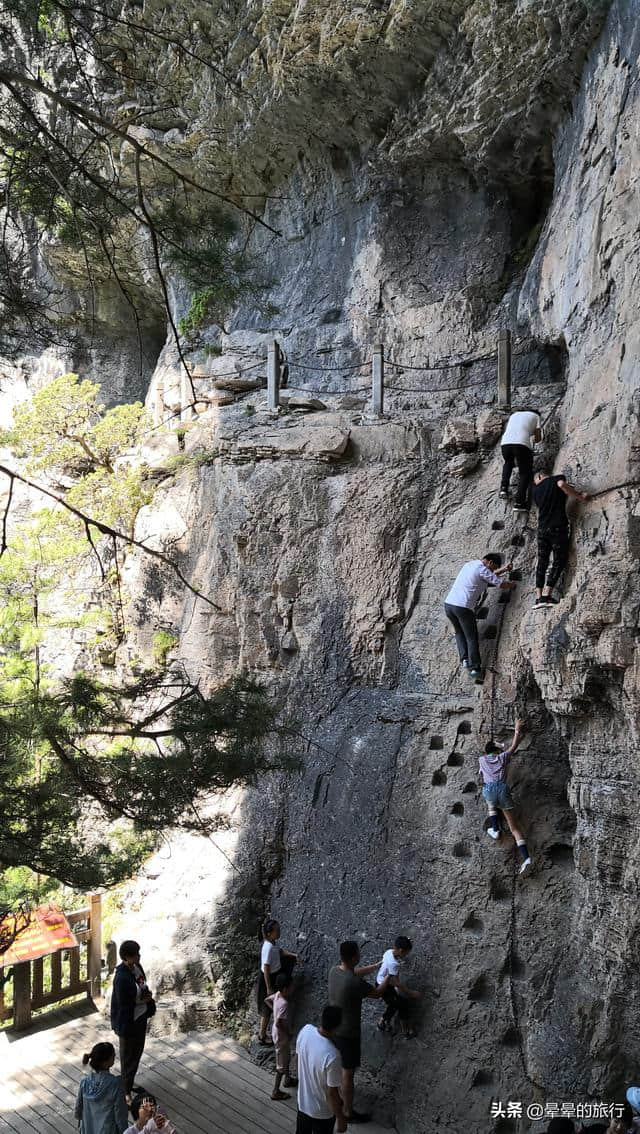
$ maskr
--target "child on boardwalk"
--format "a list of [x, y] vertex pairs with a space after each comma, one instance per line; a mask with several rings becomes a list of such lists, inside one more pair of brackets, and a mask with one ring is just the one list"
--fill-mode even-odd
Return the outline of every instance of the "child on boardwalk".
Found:
[[293, 988], [293, 978], [289, 975], [282, 973], [276, 978], [276, 993], [266, 998], [266, 1003], [270, 1006], [272, 1013], [272, 1036], [275, 1047], [276, 1061], [276, 1070], [274, 1087], [271, 1097], [274, 1101], [287, 1100], [291, 1096], [279, 1089], [284, 1076], [284, 1087], [292, 1087], [297, 1086], [297, 1079], [290, 1075], [290, 1059], [292, 1034], [290, 1012], [290, 999]]
[[507, 780], [507, 773], [510, 760], [518, 748], [525, 726], [523, 720], [517, 719], [510, 748], [504, 750], [492, 740], [487, 745], [485, 754], [478, 759], [483, 780], [482, 794], [488, 805], [490, 821], [487, 833], [495, 840], [499, 839], [501, 833], [498, 810], [504, 814], [511, 833], [516, 843], [521, 860], [519, 874], [524, 873], [531, 865], [532, 861], [523, 836], [515, 822], [513, 802]]
[[412, 949], [412, 942], [407, 936], [399, 935], [396, 939], [393, 947], [385, 951], [376, 979], [377, 985], [382, 985], [387, 977], [389, 978], [383, 996], [387, 1008], [378, 1024], [378, 1030], [391, 1032], [393, 1017], [398, 1013], [403, 1033], [410, 1039], [417, 1034], [409, 1022], [410, 1007], [409, 1000], [420, 1000], [420, 993], [405, 986], [401, 981], [399, 975], [401, 965]]

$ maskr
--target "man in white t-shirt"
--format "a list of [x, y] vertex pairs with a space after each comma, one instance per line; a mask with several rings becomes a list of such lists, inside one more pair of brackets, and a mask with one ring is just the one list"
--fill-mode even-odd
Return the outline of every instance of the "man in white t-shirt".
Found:
[[296, 1134], [332, 1134], [337, 1118], [337, 1131], [341, 1134], [347, 1130], [347, 1121], [344, 1114], [340, 1092], [342, 1065], [340, 1053], [331, 1040], [341, 1021], [342, 1011], [338, 1006], [326, 1005], [322, 1012], [320, 1028], [309, 1024], [301, 1029], [296, 1040], [296, 1048], [298, 1072], [298, 1106]]
[[379, 1031], [391, 1032], [393, 1028], [392, 1023], [394, 1016], [398, 1014], [404, 1034], [408, 1037], [413, 1037], [417, 1034], [409, 1022], [410, 1008], [409, 1000], [420, 1000], [420, 993], [407, 987], [400, 979], [400, 966], [412, 950], [412, 942], [407, 936], [399, 935], [395, 940], [393, 947], [385, 951], [376, 979], [377, 986], [387, 982], [383, 997], [387, 1007], [378, 1025]]
[[517, 512], [528, 512], [530, 507], [531, 488], [533, 469], [533, 447], [535, 442], [542, 439], [542, 430], [540, 417], [537, 411], [518, 411], [511, 414], [501, 441], [501, 448], [504, 461], [501, 480], [500, 497], [504, 499], [508, 498], [510, 480], [515, 464], [518, 469], [518, 486], [513, 510]]
[[475, 609], [479, 598], [488, 585], [508, 590], [515, 588], [516, 582], [503, 581], [500, 576], [512, 570], [512, 562], [503, 567], [500, 553], [488, 552], [482, 560], [473, 560], [466, 563], [459, 572], [445, 600], [445, 614], [453, 626], [461, 665], [475, 681], [482, 681], [482, 672]]

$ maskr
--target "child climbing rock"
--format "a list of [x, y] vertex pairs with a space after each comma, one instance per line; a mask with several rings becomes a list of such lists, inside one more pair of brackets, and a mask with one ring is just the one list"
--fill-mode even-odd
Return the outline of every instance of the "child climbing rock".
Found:
[[385, 951], [376, 979], [376, 984], [381, 985], [388, 979], [383, 998], [387, 1007], [377, 1026], [380, 1031], [393, 1031], [393, 1017], [398, 1014], [404, 1035], [411, 1039], [416, 1033], [410, 1022], [411, 1000], [421, 999], [420, 993], [407, 987], [400, 979], [400, 966], [412, 950], [412, 942], [407, 936], [399, 935], [395, 940], [393, 947]]
[[507, 780], [509, 762], [519, 746], [525, 727], [524, 720], [518, 719], [515, 724], [514, 734], [510, 747], [504, 750], [492, 740], [487, 745], [485, 754], [478, 759], [483, 780], [482, 794], [488, 805], [490, 821], [487, 831], [488, 835], [496, 840], [500, 838], [501, 832], [498, 811], [503, 813], [516, 844], [521, 860], [519, 874], [524, 873], [531, 865], [532, 861], [523, 836], [515, 822], [513, 802]]

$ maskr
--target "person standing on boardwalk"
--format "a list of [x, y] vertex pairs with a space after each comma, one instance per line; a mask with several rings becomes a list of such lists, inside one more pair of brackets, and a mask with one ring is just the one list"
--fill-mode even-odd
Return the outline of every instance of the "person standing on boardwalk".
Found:
[[519, 745], [524, 731], [524, 721], [519, 719], [515, 723], [515, 727], [511, 745], [505, 751], [492, 740], [486, 746], [485, 754], [478, 759], [483, 782], [482, 794], [488, 806], [489, 818], [488, 835], [497, 841], [501, 835], [499, 812], [503, 813], [515, 842], [520, 859], [519, 874], [524, 873], [531, 865], [532, 861], [524, 837], [515, 822], [513, 801], [507, 780], [507, 776], [509, 764]]
[[268, 918], [262, 927], [263, 941], [261, 949], [261, 969], [258, 982], [257, 995], [258, 1012], [260, 1019], [258, 1039], [260, 1044], [272, 1046], [267, 1038], [267, 1026], [272, 1011], [266, 997], [272, 998], [276, 991], [276, 979], [281, 974], [290, 976], [297, 961], [297, 955], [279, 947], [276, 943], [280, 936], [280, 924], [274, 918]]
[[112, 1028], [119, 1038], [121, 1074], [127, 1103], [131, 1102], [135, 1078], [144, 1049], [146, 1037], [147, 1021], [155, 1012], [155, 1003], [146, 982], [145, 974], [140, 962], [140, 948], [137, 942], [128, 939], [121, 944], [119, 952], [122, 961], [115, 969], [110, 1011]]
[[515, 588], [516, 582], [503, 581], [500, 576], [512, 570], [512, 562], [502, 568], [502, 556], [496, 552], [488, 552], [482, 560], [477, 559], [467, 562], [460, 570], [445, 600], [445, 614], [453, 626], [460, 660], [462, 665], [473, 679], [482, 679], [482, 672], [475, 610], [479, 597], [488, 585], [507, 590]]
[[298, 1068], [298, 1082], [296, 1134], [333, 1134], [337, 1119], [337, 1131], [343, 1134], [347, 1129], [347, 1121], [340, 1092], [342, 1077], [340, 1054], [335, 1044], [335, 1033], [341, 1022], [342, 1013], [339, 1007], [327, 1005], [322, 1011], [320, 1027], [307, 1024], [299, 1032], [296, 1041], [296, 1048]]
[[378, 970], [380, 962], [358, 967], [360, 952], [357, 942], [350, 940], [340, 944], [340, 963], [330, 970], [328, 980], [328, 998], [330, 1003], [341, 1008], [341, 1020], [332, 1039], [340, 1053], [342, 1061], [342, 1099], [346, 1118], [349, 1123], [366, 1122], [370, 1120], [370, 1115], [357, 1112], [353, 1107], [354, 1083], [355, 1072], [361, 1062], [361, 1012], [363, 998], [382, 998], [389, 984], [389, 976], [385, 977], [381, 985], [373, 986], [362, 978]]
[[90, 1053], [83, 1055], [83, 1065], [89, 1065], [91, 1072], [81, 1079], [77, 1095], [74, 1114], [79, 1124], [80, 1134], [121, 1134], [128, 1124], [128, 1114], [121, 1077], [112, 1075], [110, 1069], [115, 1061], [115, 1048], [110, 1042], [100, 1042], [95, 1044]]
[[568, 559], [570, 536], [570, 526], [566, 511], [567, 498], [573, 498], [588, 502], [591, 496], [574, 488], [563, 475], [551, 475], [546, 469], [535, 473], [533, 498], [538, 510], [537, 564], [536, 571], [536, 601], [533, 609], [548, 608], [559, 602], [551, 595], [564, 570]]
[[501, 499], [508, 499], [510, 481], [515, 464], [518, 469], [518, 486], [513, 510], [517, 512], [528, 512], [530, 507], [531, 487], [533, 468], [533, 447], [535, 442], [542, 439], [542, 428], [539, 414], [535, 411], [516, 411], [510, 416], [501, 441], [503, 464], [500, 493]]
[[275, 1047], [276, 1063], [276, 1070], [274, 1087], [271, 1096], [272, 1100], [279, 1101], [287, 1100], [291, 1096], [280, 1089], [283, 1078], [285, 1087], [297, 1086], [297, 1079], [291, 1075], [290, 1064], [292, 1030], [289, 1003], [293, 988], [293, 978], [281, 972], [276, 979], [276, 991], [274, 995], [266, 998], [266, 1003], [270, 1005], [272, 1013], [272, 1036]]

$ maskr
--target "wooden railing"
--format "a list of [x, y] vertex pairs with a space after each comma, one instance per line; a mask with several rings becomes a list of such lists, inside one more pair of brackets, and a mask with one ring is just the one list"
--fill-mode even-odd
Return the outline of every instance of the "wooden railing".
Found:
[[[57, 952], [30, 962], [25, 962], [14, 965], [9, 979], [4, 985], [0, 984], [0, 1024], [12, 1019], [14, 1028], [18, 1031], [29, 1026], [33, 1012], [68, 999], [84, 995], [95, 1001], [101, 994], [101, 895], [91, 895], [89, 907], [66, 914], [67, 920], [79, 943], [77, 947]], [[7, 1002], [7, 989], [12, 989], [11, 1003]]]

